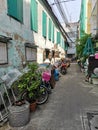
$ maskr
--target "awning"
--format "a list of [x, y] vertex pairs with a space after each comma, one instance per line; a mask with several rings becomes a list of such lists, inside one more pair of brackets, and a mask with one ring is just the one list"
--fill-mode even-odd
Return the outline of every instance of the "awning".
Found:
[[90, 37], [88, 38], [83, 51], [83, 55], [87, 55], [94, 54], [94, 48], [93, 47], [91, 38]]

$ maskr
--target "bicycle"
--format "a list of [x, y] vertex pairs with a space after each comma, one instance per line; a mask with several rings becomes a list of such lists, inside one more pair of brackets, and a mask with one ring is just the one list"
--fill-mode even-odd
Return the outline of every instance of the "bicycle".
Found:
[[[37, 101], [35, 102], [39, 105], [44, 104], [48, 99], [49, 95], [48, 90], [45, 85], [42, 84], [40, 85], [39, 86], [37, 89], [33, 90], [32, 94], [33, 93], [34, 93], [34, 97], [32, 96], [31, 100], [29, 97], [29, 91], [26, 89], [21, 93], [20, 98], [22, 100], [26, 100], [30, 102], [34, 101], [35, 100]], [[36, 97], [38, 98], [35, 98]]]

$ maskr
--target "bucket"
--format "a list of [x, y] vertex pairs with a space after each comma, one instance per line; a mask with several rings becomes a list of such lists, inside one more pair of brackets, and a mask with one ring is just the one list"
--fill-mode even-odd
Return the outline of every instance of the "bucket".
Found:
[[26, 102], [26, 103], [20, 106], [10, 106], [9, 109], [9, 116], [8, 114], [9, 121], [9, 125], [13, 127], [20, 127], [25, 125], [29, 122], [30, 116], [30, 106], [28, 102]]

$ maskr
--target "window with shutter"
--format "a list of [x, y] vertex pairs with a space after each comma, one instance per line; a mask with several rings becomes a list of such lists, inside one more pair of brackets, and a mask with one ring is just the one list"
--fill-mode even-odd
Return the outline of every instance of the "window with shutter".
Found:
[[51, 38], [53, 43], [54, 43], [54, 25], [52, 23], [52, 34]]
[[7, 0], [7, 1], [8, 15], [12, 17], [21, 22], [23, 22], [23, 0]]
[[7, 44], [5, 43], [0, 42], [0, 64], [4, 64], [8, 63], [8, 61], [7, 54], [8, 56], [7, 48]]
[[48, 30], [48, 39], [51, 40], [51, 28], [52, 26], [51, 19], [49, 19], [49, 23]]
[[46, 38], [47, 36], [47, 16], [45, 12], [43, 10], [42, 15], [42, 36]]
[[60, 32], [57, 32], [57, 44], [60, 44], [61, 40], [61, 36]]
[[38, 32], [38, 2], [37, 4], [36, 0], [31, 0], [31, 29], [36, 32]]
[[61, 47], [65, 50], [66, 50], [65, 47], [65, 43], [63, 38], [62, 37], [61, 43]]

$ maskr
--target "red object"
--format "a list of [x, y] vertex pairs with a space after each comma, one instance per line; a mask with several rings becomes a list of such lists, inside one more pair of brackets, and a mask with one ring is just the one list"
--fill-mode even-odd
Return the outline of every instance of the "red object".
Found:
[[66, 67], [66, 64], [64, 63], [61, 64], [62, 67]]

